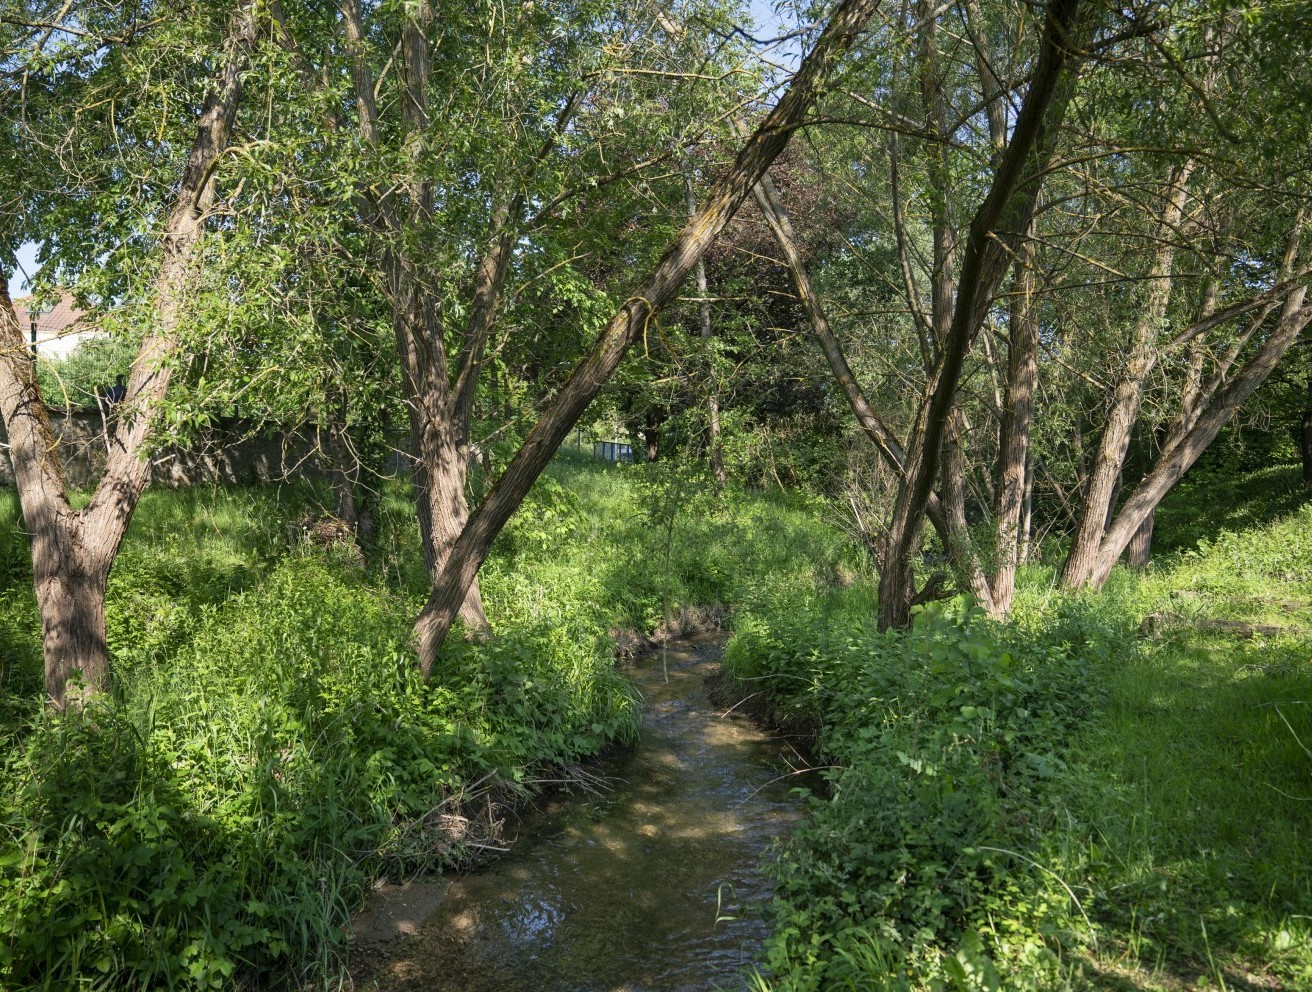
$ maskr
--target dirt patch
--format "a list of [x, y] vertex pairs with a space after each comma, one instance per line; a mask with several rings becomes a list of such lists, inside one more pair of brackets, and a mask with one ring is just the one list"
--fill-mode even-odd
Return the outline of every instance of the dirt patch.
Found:
[[356, 917], [353, 923], [353, 959], [371, 946], [385, 943], [398, 937], [415, 935], [426, 920], [437, 910], [452, 882], [444, 876], [432, 876], [400, 883], [378, 882], [373, 887], [367, 908]]

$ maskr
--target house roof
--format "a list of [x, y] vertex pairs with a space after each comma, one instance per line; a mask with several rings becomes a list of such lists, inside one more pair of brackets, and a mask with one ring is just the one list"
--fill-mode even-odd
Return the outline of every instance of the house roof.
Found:
[[[59, 295], [53, 307], [49, 309], [39, 308], [36, 317], [37, 334], [42, 338], [47, 338], [76, 330], [84, 330], [90, 328], [75, 328], [87, 315], [77, 306], [68, 292], [59, 289]], [[12, 301], [22, 331], [26, 333], [31, 329], [32, 315], [28, 307], [34, 302], [31, 295]]]

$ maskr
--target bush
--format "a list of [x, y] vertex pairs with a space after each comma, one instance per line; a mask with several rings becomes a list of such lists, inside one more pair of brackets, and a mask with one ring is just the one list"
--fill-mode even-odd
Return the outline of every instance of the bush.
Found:
[[570, 761], [635, 732], [633, 699], [602, 653], [519, 633], [485, 650], [466, 644], [445, 660], [444, 678], [424, 686], [408, 659], [409, 607], [349, 581], [312, 555], [278, 565], [261, 588], [206, 611], [194, 636], [166, 665], [135, 668], [121, 687], [122, 705], [104, 703], [68, 719], [41, 715], [6, 764], [6, 838], [0, 916], [10, 923], [2, 952], [6, 985], [49, 988], [97, 974], [134, 988], [215, 988], [244, 975], [283, 975], [288, 984], [330, 970], [368, 878], [461, 862], [466, 855], [455, 838], [415, 827], [469, 783], [491, 775], [519, 784], [545, 763]]
[[878, 633], [859, 596], [848, 595], [820, 618], [789, 611], [787, 620], [755, 621], [730, 645], [729, 662], [736, 675], [764, 679], [781, 704], [809, 714], [819, 722], [831, 795], [813, 804], [811, 820], [779, 856], [779, 925], [769, 945], [767, 963], [782, 989], [795, 990], [949, 987], [994, 989], [1001, 970], [1011, 975], [1005, 988], [1048, 987], [1060, 965], [1046, 941], [1070, 921], [1070, 894], [1037, 869], [1031, 852], [1045, 817], [1045, 783], [1065, 768], [1064, 746], [1072, 729], [1097, 705], [1099, 691], [1087, 665], [1074, 648], [1088, 637], [1091, 621], [1075, 606], [1039, 632], [994, 624], [959, 602], [925, 609], [909, 633]]

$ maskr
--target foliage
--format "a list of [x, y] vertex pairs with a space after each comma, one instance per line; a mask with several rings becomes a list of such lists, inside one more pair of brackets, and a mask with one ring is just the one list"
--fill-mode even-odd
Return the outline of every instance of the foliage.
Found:
[[[1054, 594], [1046, 568], [1024, 575], [1013, 622], [993, 624], [957, 603], [926, 609], [906, 636], [876, 633], [869, 620], [874, 591], [864, 587], [782, 594], [742, 618], [728, 656], [735, 675], [760, 681], [781, 708], [817, 722], [829, 781], [828, 795], [812, 799], [812, 820], [778, 856], [781, 901], [760, 984], [778, 989], [1155, 989], [1252, 983], [1298, 988], [1312, 977], [1311, 891], [1306, 879], [1312, 767], [1302, 743], [1312, 738], [1309, 679], [1298, 634], [1241, 643], [1191, 629], [1192, 614], [1270, 618], [1270, 604], [1280, 598], [1286, 623], [1312, 619], [1306, 583], [1308, 512], [1220, 538], [1142, 576], [1119, 572], [1101, 596]], [[1178, 618], [1162, 637], [1142, 641], [1135, 628], [1148, 611]]]
[[1232, 533], [1253, 531], [1252, 537], [1260, 540], [1273, 532], [1260, 527], [1264, 523], [1287, 515], [1303, 505], [1308, 496], [1298, 465], [1275, 464], [1249, 471], [1242, 471], [1233, 463], [1209, 464], [1198, 466], [1181, 481], [1158, 509], [1155, 545], [1159, 551], [1176, 551], [1191, 548], [1221, 531]]
[[102, 398], [122, 377], [125, 382], [136, 350], [135, 345], [120, 338], [95, 337], [82, 342], [65, 360], [40, 358], [37, 365], [38, 382], [43, 396], [51, 408], [96, 409]]
[[[437, 812], [460, 814], [462, 798], [491, 791], [502, 800], [526, 794], [549, 765], [570, 764], [636, 734], [636, 701], [610, 659], [614, 626], [653, 630], [662, 619], [664, 537], [651, 527], [641, 479], [660, 466], [610, 467], [578, 458], [560, 460], [535, 488], [528, 509], [506, 530], [484, 573], [484, 591], [498, 634], [486, 643], [451, 638], [428, 686], [417, 679], [409, 649], [409, 620], [427, 587], [409, 495], [400, 479], [382, 495], [379, 545], [365, 571], [347, 554], [307, 545], [287, 526], [329, 499], [314, 486], [148, 491], [111, 577], [108, 622], [117, 695], [80, 715], [57, 718], [39, 706], [41, 659], [26, 547], [18, 531], [16, 501], [0, 493], [0, 560], [0, 630], [7, 691], [4, 786], [0, 787], [0, 974], [6, 987], [223, 988], [241, 982], [320, 983], [338, 974], [350, 919], [371, 879], [466, 862], [476, 853], [438, 826]], [[722, 500], [684, 508], [670, 553], [670, 596], [680, 605], [736, 601], [774, 583], [810, 580], [815, 565], [844, 555], [843, 537], [817, 521], [812, 508], [733, 491]]]
[[[837, 768], [828, 774], [829, 798], [813, 806], [813, 817], [779, 858], [780, 893], [785, 903], [766, 963], [790, 989], [923, 987], [927, 982], [959, 980], [972, 968], [984, 976], [1027, 969], [1050, 980], [1060, 969], [1042, 939], [1064, 927], [1070, 897], [1013, 850], [1028, 850], [1045, 820], [1045, 783], [1066, 766], [1059, 744], [1099, 700], [1085, 661], [1072, 647], [1083, 639], [1086, 617], [1062, 617], [1044, 639], [995, 625], [959, 604], [928, 608], [907, 635], [875, 632], [868, 600], [858, 612], [851, 597], [821, 618], [813, 616], [735, 640], [730, 658], [736, 674], [763, 679], [789, 702], [818, 718], [826, 761]], [[864, 975], [860, 961], [880, 969]]]

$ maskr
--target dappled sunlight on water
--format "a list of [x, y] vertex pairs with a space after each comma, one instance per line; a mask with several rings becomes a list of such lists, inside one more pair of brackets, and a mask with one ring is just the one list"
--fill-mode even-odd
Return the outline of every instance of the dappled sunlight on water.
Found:
[[389, 990], [467, 990], [471, 992], [630, 992], [735, 988], [739, 971], [752, 962], [766, 933], [765, 914], [772, 892], [760, 869], [772, 842], [788, 833], [801, 814], [801, 801], [790, 791], [799, 781], [788, 773], [792, 749], [739, 716], [722, 716], [708, 701], [702, 684], [721, 648], [718, 638], [704, 637], [680, 644], [668, 653], [669, 683], [664, 681], [660, 654], [641, 662], [633, 676], [646, 701], [641, 744], [603, 769], [613, 788], [602, 796], [566, 802], [524, 820], [514, 852], [489, 871], [435, 884], [447, 888], [436, 909], [415, 934], [387, 945], [387, 961], [356, 985]]

